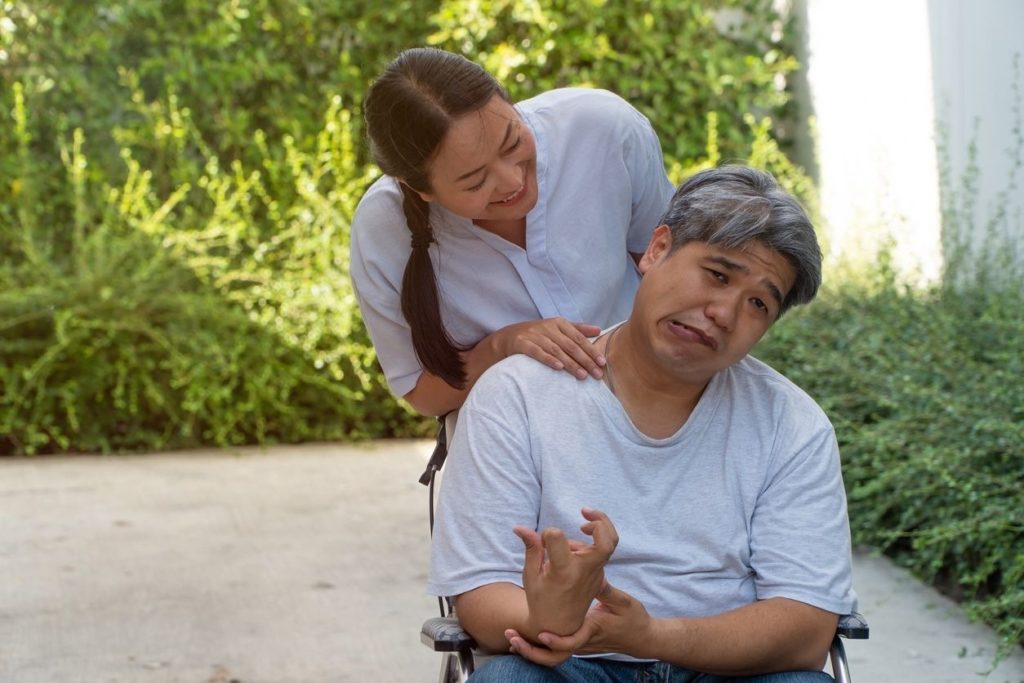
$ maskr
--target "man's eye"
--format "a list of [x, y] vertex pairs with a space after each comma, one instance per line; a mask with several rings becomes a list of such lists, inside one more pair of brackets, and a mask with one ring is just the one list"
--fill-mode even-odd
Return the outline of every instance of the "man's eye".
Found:
[[728, 281], [727, 277], [724, 273], [711, 269], [707, 269], [707, 272], [716, 280], [723, 283]]
[[508, 154], [516, 150], [520, 145], [523, 137], [519, 137], [512, 145], [505, 150], [505, 154]]
[[756, 298], [751, 300], [754, 305], [760, 310], [765, 313], [771, 312], [770, 310], [763, 300]]

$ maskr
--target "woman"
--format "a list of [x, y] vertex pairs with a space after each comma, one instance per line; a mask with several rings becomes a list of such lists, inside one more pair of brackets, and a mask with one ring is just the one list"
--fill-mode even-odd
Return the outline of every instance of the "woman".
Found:
[[470, 387], [487, 368], [507, 356], [520, 352], [581, 378], [602, 376], [603, 357], [586, 338], [627, 316], [639, 281], [633, 254], [642, 253], [674, 190], [666, 176], [660, 146], [648, 120], [622, 99], [604, 90], [569, 89], [553, 90], [513, 106], [497, 81], [479, 66], [455, 54], [427, 47], [403, 51], [369, 89], [363, 108], [372, 152], [385, 175], [369, 188], [355, 212], [351, 240], [351, 274], [363, 316], [392, 391], [425, 415], [441, 415], [460, 407]]

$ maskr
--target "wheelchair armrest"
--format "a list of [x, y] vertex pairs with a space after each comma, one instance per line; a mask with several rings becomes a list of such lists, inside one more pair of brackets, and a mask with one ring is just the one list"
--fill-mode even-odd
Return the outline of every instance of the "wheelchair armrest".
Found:
[[464, 631], [455, 617], [435, 617], [425, 621], [421, 629], [421, 641], [436, 652], [450, 652], [467, 651], [476, 647], [476, 642], [469, 634]]
[[868, 623], [864, 617], [858, 611], [839, 617], [836, 634], [851, 639], [869, 639], [869, 628]]

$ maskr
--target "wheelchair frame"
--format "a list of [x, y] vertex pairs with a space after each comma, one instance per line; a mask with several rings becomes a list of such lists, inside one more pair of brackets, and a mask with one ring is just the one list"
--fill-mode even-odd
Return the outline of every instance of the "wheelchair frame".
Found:
[[[475, 640], [462, 628], [454, 614], [454, 605], [450, 599], [438, 597], [440, 616], [427, 619], [421, 627], [420, 639], [423, 644], [442, 655], [442, 663], [437, 683], [464, 683], [475, 670]], [[830, 647], [829, 660], [836, 683], [852, 683], [843, 639], [858, 640], [869, 638], [869, 626], [864, 617], [856, 612], [839, 617], [836, 631]], [[429, 522], [431, 535], [434, 527], [434, 489], [437, 474], [441, 469], [447, 456], [447, 415], [438, 419], [439, 425], [435, 447], [419, 482], [428, 487], [429, 503]]]

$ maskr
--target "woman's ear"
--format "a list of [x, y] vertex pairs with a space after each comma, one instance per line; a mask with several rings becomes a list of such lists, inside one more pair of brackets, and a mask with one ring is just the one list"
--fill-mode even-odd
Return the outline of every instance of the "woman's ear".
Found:
[[424, 201], [429, 203], [433, 201], [434, 197], [432, 194], [419, 191], [414, 188], [410, 185], [403, 179], [399, 178], [398, 182], [407, 187], [412, 191], [418, 195]]
[[650, 241], [645, 251], [638, 262], [638, 269], [643, 275], [670, 250], [672, 242], [672, 236], [670, 228], [666, 225], [662, 224], [655, 229], [653, 233]]

